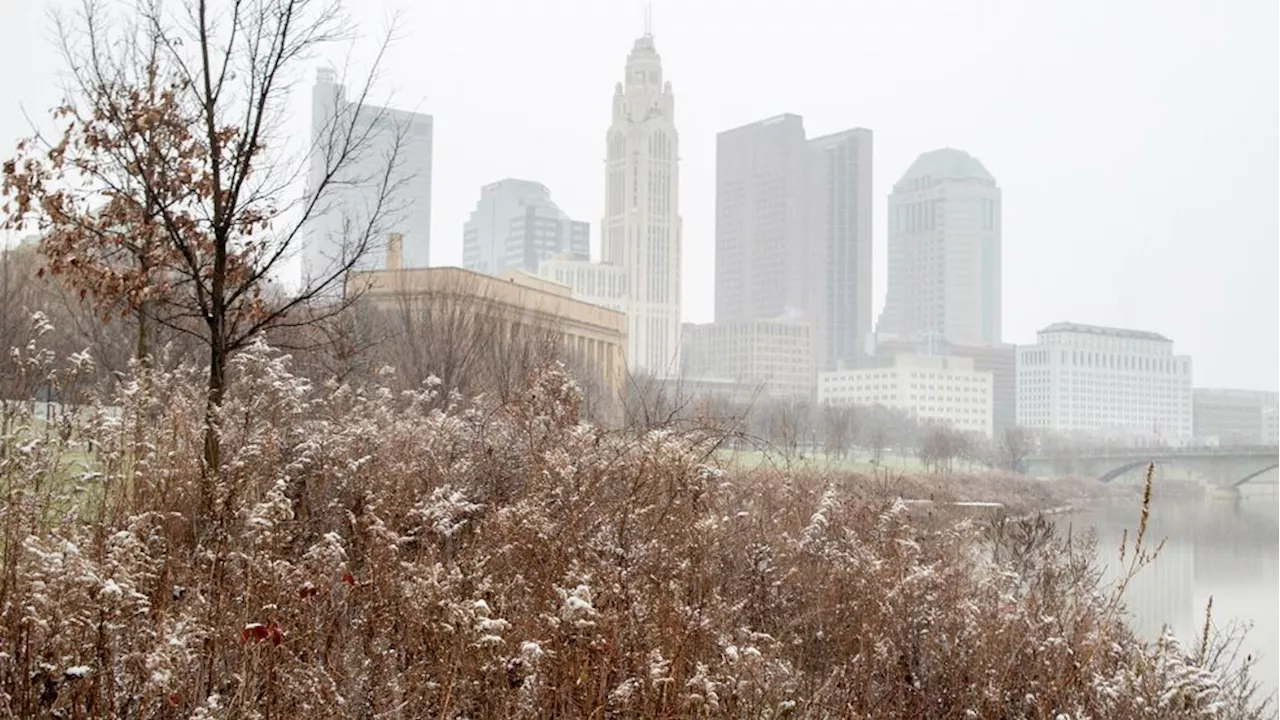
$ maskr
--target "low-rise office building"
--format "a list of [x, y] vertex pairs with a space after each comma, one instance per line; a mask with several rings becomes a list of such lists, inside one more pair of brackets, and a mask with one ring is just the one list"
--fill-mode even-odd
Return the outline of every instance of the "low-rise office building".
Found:
[[1275, 408], [1270, 408], [1264, 411], [1263, 418], [1263, 444], [1274, 445], [1280, 444], [1280, 411]]
[[759, 387], [763, 394], [774, 397], [812, 397], [816, 370], [811, 325], [801, 320], [784, 318], [769, 320], [747, 320], [701, 324], [686, 324], [683, 329], [683, 354], [682, 376], [693, 378], [716, 378]]
[[1219, 445], [1252, 445], [1276, 443], [1276, 414], [1279, 396], [1274, 392], [1216, 388], [1195, 388], [1193, 392], [1193, 418], [1194, 436], [1197, 440]]
[[906, 411], [920, 422], [945, 424], [961, 432], [981, 434], [988, 437], [993, 435], [994, 409], [992, 372], [976, 370], [973, 358], [899, 354], [874, 362], [861, 363], [857, 366], [819, 374], [817, 392], [819, 404], [881, 405]]
[[1018, 347], [1017, 367], [1018, 393], [1017, 415], [1019, 424], [1036, 430], [1073, 433], [1133, 441], [1172, 442], [1188, 441], [1192, 435], [1192, 364], [1189, 356], [1173, 354], [1171, 339], [1153, 332], [1060, 322], [1040, 330], [1037, 344]]
[[879, 332], [871, 334], [867, 347], [867, 359], [857, 364], [870, 365], [884, 364], [885, 359], [902, 354], [912, 355], [947, 356], [972, 359], [975, 371], [992, 373], [993, 382], [993, 432], [998, 436], [1017, 423], [1016, 346], [1012, 344], [998, 343], [983, 345], [961, 345], [949, 342], [937, 333], [909, 338]]

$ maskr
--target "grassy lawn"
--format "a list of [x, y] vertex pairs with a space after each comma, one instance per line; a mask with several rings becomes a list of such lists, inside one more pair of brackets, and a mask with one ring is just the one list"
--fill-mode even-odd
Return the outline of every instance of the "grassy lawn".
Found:
[[921, 472], [925, 469], [916, 457], [885, 454], [879, 465], [874, 464], [864, 455], [856, 455], [843, 459], [829, 456], [820, 452], [816, 454], [805, 452], [790, 457], [779, 451], [747, 450], [722, 450], [717, 455], [718, 459], [727, 466], [745, 469], [752, 469], [769, 465], [781, 468], [803, 468], [819, 470], [836, 470], [848, 472], [869, 473], [879, 470], [889, 470]]

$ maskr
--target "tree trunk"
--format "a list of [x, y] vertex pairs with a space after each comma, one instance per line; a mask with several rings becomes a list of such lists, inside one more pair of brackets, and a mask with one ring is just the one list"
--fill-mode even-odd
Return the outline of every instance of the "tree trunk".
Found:
[[135, 351], [135, 360], [144, 365], [149, 366], [148, 358], [149, 352], [147, 330], [147, 310], [145, 300], [139, 304], [136, 315], [138, 324], [137, 339]]
[[201, 518], [210, 518], [214, 509], [214, 491], [220, 472], [220, 437], [218, 415], [223, 401], [226, 382], [226, 347], [220, 323], [214, 318], [210, 323], [212, 331], [210, 346], [210, 364], [208, 380], [204, 430], [204, 446], [201, 493]]

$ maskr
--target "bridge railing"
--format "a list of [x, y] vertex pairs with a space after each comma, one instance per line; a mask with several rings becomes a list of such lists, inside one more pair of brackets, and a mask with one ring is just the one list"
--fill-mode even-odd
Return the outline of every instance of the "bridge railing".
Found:
[[1127, 447], [1107, 448], [1091, 448], [1070, 452], [1060, 452], [1028, 456], [1028, 460], [1039, 461], [1072, 458], [1079, 459], [1102, 458], [1151, 458], [1225, 456], [1263, 456], [1280, 454], [1280, 445], [1251, 445], [1249, 446], [1211, 446], [1131, 448]]

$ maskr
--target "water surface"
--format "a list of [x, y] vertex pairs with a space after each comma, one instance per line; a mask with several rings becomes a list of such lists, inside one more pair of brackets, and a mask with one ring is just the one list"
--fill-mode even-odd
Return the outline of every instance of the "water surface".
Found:
[[[1280, 523], [1280, 507], [1275, 496], [1255, 495], [1232, 501], [1192, 497], [1157, 497], [1153, 503], [1147, 542], [1166, 541], [1158, 558], [1132, 581], [1125, 598], [1136, 630], [1147, 639], [1154, 639], [1166, 624], [1183, 643], [1193, 643], [1203, 628], [1206, 605], [1212, 595], [1214, 624], [1222, 629], [1233, 621], [1253, 624], [1242, 649], [1261, 658], [1254, 675], [1269, 693], [1280, 687], [1280, 592]], [[1140, 517], [1140, 499], [1135, 489], [1133, 502], [1115, 501], [1107, 507], [1093, 508], [1063, 521], [1072, 523], [1076, 529], [1087, 526], [1097, 529], [1099, 558], [1113, 571], [1118, 565], [1120, 541], [1127, 527], [1132, 538]]]

